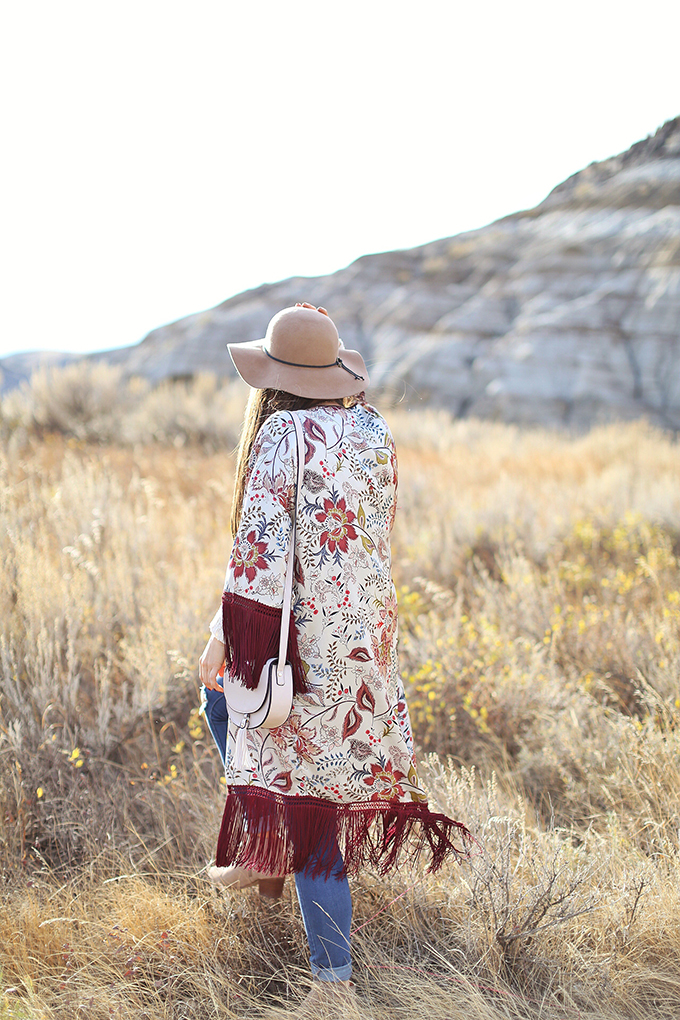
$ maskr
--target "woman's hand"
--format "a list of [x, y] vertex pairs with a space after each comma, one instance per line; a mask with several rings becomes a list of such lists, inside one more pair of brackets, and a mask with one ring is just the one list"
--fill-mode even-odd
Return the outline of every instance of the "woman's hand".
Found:
[[206, 689], [223, 692], [223, 688], [217, 681], [217, 675], [225, 662], [225, 645], [212, 634], [199, 660], [199, 677]]
[[325, 308], [321, 306], [317, 307], [312, 304], [305, 302], [297, 302], [295, 307], [302, 307], [316, 310], [325, 315], [328, 316], [328, 312]]

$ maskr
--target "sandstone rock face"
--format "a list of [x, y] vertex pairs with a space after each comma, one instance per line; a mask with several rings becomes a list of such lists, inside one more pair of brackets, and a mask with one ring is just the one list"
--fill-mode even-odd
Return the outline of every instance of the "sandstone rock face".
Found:
[[481, 229], [414, 249], [367, 256], [329, 277], [292, 279], [246, 292], [210, 309], [153, 331], [136, 347], [108, 353], [107, 359], [155, 380], [207, 370], [234, 375], [225, 344], [263, 336], [269, 318], [280, 308], [302, 299], [328, 307], [347, 346], [358, 347], [370, 367], [373, 390], [387, 391], [409, 404], [425, 403], [448, 408], [454, 415], [483, 417], [521, 423], [584, 428], [598, 421], [644, 416], [665, 427], [680, 428], [680, 121], [679, 117], [621, 155], [590, 166], [558, 186], [537, 208], [509, 216]]

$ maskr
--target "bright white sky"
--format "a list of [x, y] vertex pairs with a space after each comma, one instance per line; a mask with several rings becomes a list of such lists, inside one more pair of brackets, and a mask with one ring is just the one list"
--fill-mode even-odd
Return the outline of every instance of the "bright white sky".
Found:
[[[479, 226], [541, 200], [553, 186], [588, 163], [619, 152], [680, 112], [680, 3], [519, 0], [472, 3], [459, 0], [220, 0], [34, 0], [6, 4], [0, 20], [0, 85], [2, 96], [2, 300], [0, 355], [31, 348], [88, 351], [134, 343], [153, 327], [218, 303], [244, 289], [290, 276], [327, 274], [370, 252], [413, 246]], [[312, 283], [304, 295], [314, 302]]]

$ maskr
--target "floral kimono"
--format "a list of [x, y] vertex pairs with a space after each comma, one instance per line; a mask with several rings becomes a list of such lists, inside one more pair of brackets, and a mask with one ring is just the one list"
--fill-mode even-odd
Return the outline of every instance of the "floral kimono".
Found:
[[[248, 730], [246, 755], [235, 758], [236, 728], [230, 724], [226, 758], [227, 799], [215, 857], [218, 867], [236, 863], [270, 875], [299, 870], [323, 858], [337, 839], [347, 871], [354, 873], [367, 862], [384, 872], [397, 863], [405, 846], [413, 857], [427, 844], [435, 870], [449, 855], [458, 858], [466, 852], [451, 841], [456, 833], [466, 848], [471, 837], [462, 824], [430, 811], [417, 775], [409, 716], [399, 672], [397, 652], [397, 600], [391, 573], [389, 538], [396, 510], [397, 469], [394, 442], [382, 416], [363, 402], [349, 409], [329, 404], [298, 412], [305, 438], [305, 464], [302, 490], [298, 493], [293, 606], [287, 659], [293, 666], [295, 694], [290, 718], [280, 728]], [[290, 412], [280, 411], [268, 418], [257, 435], [251, 457], [241, 519], [227, 569], [222, 608], [212, 620], [211, 632], [226, 644], [226, 669], [247, 686], [254, 686], [266, 659], [277, 653], [287, 556], [289, 551], [297, 462], [297, 443]]]

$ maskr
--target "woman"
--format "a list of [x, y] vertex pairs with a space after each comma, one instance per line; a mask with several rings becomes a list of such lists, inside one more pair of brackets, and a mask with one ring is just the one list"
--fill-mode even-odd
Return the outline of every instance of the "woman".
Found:
[[[219, 711], [220, 669], [248, 684], [278, 644], [298, 455], [290, 410], [297, 410], [305, 436], [305, 476], [297, 500], [293, 620], [287, 653], [296, 678], [293, 708], [288, 721], [276, 730], [248, 730], [247, 758], [236, 766], [234, 731], [225, 746], [228, 795], [217, 848], [215, 878], [240, 888], [263, 878], [293, 873], [309, 943], [313, 975], [312, 1002], [349, 993], [351, 901], [347, 877], [368, 863], [384, 874], [405, 855], [413, 858], [427, 845], [434, 871], [449, 857], [461, 859], [471, 836], [462, 824], [429, 810], [417, 776], [409, 718], [397, 660], [397, 599], [391, 575], [389, 539], [396, 508], [397, 469], [394, 443], [383, 417], [362, 398], [369, 376], [360, 353], [345, 349], [326, 310], [306, 304], [284, 309], [271, 320], [264, 340], [228, 346], [238, 372], [253, 389], [239, 448], [232, 525], [235, 538], [226, 576], [222, 610], [215, 615], [199, 667], [209, 705]], [[454, 846], [453, 837], [462, 839], [463, 849]]]

